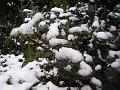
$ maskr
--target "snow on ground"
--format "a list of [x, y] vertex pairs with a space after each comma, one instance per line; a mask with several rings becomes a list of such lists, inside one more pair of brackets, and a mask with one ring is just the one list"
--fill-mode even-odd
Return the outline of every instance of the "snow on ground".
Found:
[[[39, 58], [39, 60], [37, 61], [30, 62], [26, 65], [23, 68], [22, 65], [24, 60], [23, 55], [20, 55], [16, 56], [12, 54], [11, 55], [7, 54], [9, 55], [0, 55], [0, 90], [30, 90], [28, 89], [32, 88], [32, 90], [67, 90], [67, 87], [61, 87], [61, 88], [55, 85], [50, 81], [44, 85], [42, 84], [38, 78], [44, 76], [45, 76], [45, 72], [40, 67], [40, 65], [42, 65], [46, 63], [48, 63], [46, 59], [44, 58]], [[59, 69], [55, 68], [50, 72], [54, 72], [52, 73], [57, 74], [57, 70]], [[38, 82], [40, 82], [37, 86], [33, 87], [34, 84]], [[77, 88], [71, 88], [71, 90], [77, 90]]]

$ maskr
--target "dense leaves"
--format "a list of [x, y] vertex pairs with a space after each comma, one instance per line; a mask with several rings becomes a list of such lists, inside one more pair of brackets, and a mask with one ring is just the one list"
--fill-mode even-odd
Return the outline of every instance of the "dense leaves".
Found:
[[[12, 1], [16, 4], [9, 8], [5, 8], [0, 10], [3, 10], [1, 14], [2, 17], [7, 15], [11, 18], [14, 18], [17, 21], [11, 21], [11, 22], [0, 26], [0, 32], [1, 30], [0, 37], [1, 35], [0, 41], [1, 45], [0, 46], [0, 50], [1, 50], [0, 54], [14, 53], [15, 54], [23, 54], [25, 59], [25, 64], [36, 60], [36, 61], [40, 62], [39, 58], [45, 58], [48, 62], [40, 66], [41, 68], [45, 70], [44, 72], [50, 76], [43, 77], [39, 79], [46, 83], [51, 81], [58, 86], [66, 87], [78, 87], [79, 89], [84, 85], [90, 85], [93, 89], [102, 88], [101, 85], [96, 85], [96, 83], [94, 83], [90, 80], [94, 77], [96, 77], [100, 84], [102, 83], [98, 80], [101, 80], [103, 84], [103, 90], [109, 89], [110, 90], [117, 90], [120, 88], [118, 84], [119, 82], [119, 74], [120, 76], [119, 67], [120, 69], [119, 63], [120, 55], [119, 57], [120, 44], [119, 40], [120, 40], [119, 32], [120, 28], [120, 7], [118, 0], [94, 0], [96, 2], [91, 2], [92, 0], [35, 0], [30, 1]], [[22, 10], [25, 8], [32, 9], [24, 16]], [[1, 3], [1, 8], [9, 2], [10, 1], [6, 1]], [[24, 17], [30, 20], [26, 21], [20, 27], [20, 24], [24, 21]], [[10, 29], [15, 33], [9, 37]], [[10, 12], [4, 12], [4, 10], [10, 10]], [[56, 41], [51, 41], [54, 37]], [[68, 48], [64, 52], [64, 47]], [[21, 21], [17, 20], [20, 16]], [[82, 59], [77, 58], [81, 55]], [[69, 8], [74, 5], [76, 7]], [[59, 84], [62, 80], [63, 84]], [[30, 31], [32, 30], [32, 36], [30, 32]], [[14, 11], [18, 11], [13, 14]], [[42, 13], [38, 13], [39, 10]], [[46, 5], [48, 7], [43, 7]], [[14, 27], [14, 29], [11, 28]], [[73, 56], [76, 55], [76, 57]]]

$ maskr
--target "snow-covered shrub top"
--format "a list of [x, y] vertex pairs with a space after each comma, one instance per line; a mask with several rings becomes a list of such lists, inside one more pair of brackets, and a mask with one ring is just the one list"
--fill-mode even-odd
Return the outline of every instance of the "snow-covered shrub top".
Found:
[[20, 27], [16, 28], [13, 29], [10, 34], [11, 36], [16, 35], [20, 34], [19, 33], [24, 35], [28, 34], [29, 35], [34, 34], [35, 27], [34, 26], [37, 21], [41, 19], [43, 19], [43, 15], [40, 13], [36, 13], [31, 20], [28, 21], [30, 22], [22, 24]]
[[72, 33], [78, 32], [82, 32], [84, 30], [80, 27], [76, 26], [77, 27], [73, 27], [69, 29], [69, 32]]
[[91, 78], [91, 83], [92, 83], [98, 86], [102, 86], [102, 82], [98, 79], [97, 79], [94, 77]]
[[52, 23], [51, 25], [50, 23], [49, 31], [47, 33], [46, 37], [47, 39], [56, 38], [59, 34], [59, 28], [58, 30], [59, 23]]
[[55, 55], [56, 58], [59, 59], [68, 59], [72, 61], [74, 63], [76, 63], [82, 60], [83, 60], [83, 55], [78, 51], [71, 48], [62, 47], [62, 48], [59, 49], [59, 50]]
[[63, 13], [65, 11], [61, 8], [55, 7], [51, 9], [51, 11], [61, 13]]
[[65, 44], [69, 43], [68, 42], [67, 40], [63, 39], [62, 39], [53, 38], [49, 40], [49, 44], [53, 46]]

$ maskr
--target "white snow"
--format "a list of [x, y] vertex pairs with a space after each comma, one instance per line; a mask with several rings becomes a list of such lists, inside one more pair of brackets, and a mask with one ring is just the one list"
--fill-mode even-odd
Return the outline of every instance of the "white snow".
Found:
[[72, 34], [68, 35], [67, 39], [70, 40], [74, 40], [75, 38], [76, 37]]
[[68, 17], [72, 15], [72, 13], [70, 12], [66, 12], [68, 13], [60, 13], [59, 17]]
[[82, 60], [83, 60], [83, 55], [78, 51], [71, 48], [63, 47], [61, 48], [60, 48], [58, 53], [55, 54], [55, 57], [58, 59], [68, 59], [74, 63], [76, 63]]
[[81, 27], [77, 26], [75, 27], [73, 27], [69, 29], [69, 33], [71, 33], [82, 32], [83, 30]]
[[76, 18], [78, 17], [73, 16], [69, 17], [69, 20], [74, 21], [78, 21], [80, 19]]
[[96, 38], [103, 39], [108, 39], [108, 37], [106, 33], [104, 32], [98, 32], [96, 36], [98, 37]]
[[50, 18], [51, 19], [55, 19], [57, 16], [53, 13], [51, 13]]
[[23, 12], [28, 13], [32, 12], [33, 10], [28, 9], [24, 9]]
[[92, 25], [92, 27], [94, 27], [99, 28], [100, 26], [98, 21], [96, 20], [95, 20]]
[[10, 34], [10, 36], [15, 36], [19, 34], [19, 28], [13, 28]]
[[38, 26], [41, 27], [42, 26], [43, 28], [46, 24], [46, 22], [45, 21], [41, 21]]
[[51, 11], [59, 13], [63, 13], [65, 11], [61, 8], [55, 7], [51, 9]]
[[95, 65], [95, 69], [96, 71], [101, 70], [102, 66], [101, 65], [97, 65], [96, 67]]
[[100, 25], [101, 30], [103, 30], [105, 27], [105, 20], [101, 20]]
[[83, 54], [85, 58], [86, 63], [87, 62], [93, 62], [93, 60], [92, 56], [91, 56], [88, 54], [85, 53]]
[[35, 28], [33, 26], [38, 20], [43, 19], [43, 15], [40, 13], [36, 13], [31, 20], [27, 23], [23, 23], [20, 27], [12, 29], [12, 30], [10, 34], [11, 36], [16, 35], [20, 33], [24, 35], [27, 34], [34, 34], [34, 30]]
[[74, 7], [71, 7], [70, 6], [69, 11], [74, 11], [78, 8]]
[[94, 77], [91, 78], [91, 83], [95, 84], [97, 86], [102, 86], [102, 82], [98, 79], [97, 79]]
[[46, 36], [48, 40], [52, 38], [56, 38], [59, 34], [59, 28], [58, 30], [59, 23], [52, 23], [51, 25], [50, 23], [49, 31], [48, 31]]
[[65, 24], [69, 21], [66, 19], [62, 19], [64, 20], [60, 20], [60, 23], [64, 25], [67, 25]]
[[109, 57], [115, 58], [115, 56], [118, 56], [120, 59], [120, 51], [114, 51], [110, 50], [109, 53]]
[[18, 35], [20, 33], [24, 35], [27, 34], [34, 34], [34, 29], [36, 29], [32, 26], [26, 23], [25, 25], [25, 23], [20, 26], [20, 27], [12, 29], [11, 33], [9, 34], [12, 36]]
[[71, 65], [67, 65], [64, 69], [68, 71], [71, 70], [72, 66], [71, 68]]
[[62, 39], [53, 38], [49, 40], [49, 44], [53, 46], [65, 44], [69, 43], [68, 42], [67, 40], [63, 39]]
[[78, 70], [79, 75], [83, 76], [87, 76], [91, 74], [93, 71], [90, 65], [89, 66], [86, 62], [82, 61], [81, 60], [80, 67], [79, 72]]
[[89, 85], [85, 85], [80, 89], [83, 90], [92, 90], [92, 89]]
[[79, 75], [83, 76], [87, 76], [91, 74], [91, 72], [89, 70], [85, 69], [81, 69], [78, 71]]
[[32, 26], [28, 24], [22, 24], [19, 28], [19, 33], [24, 34], [22, 35], [29, 34], [34, 34], [34, 29], [36, 29]]
[[116, 31], [117, 29], [115, 26], [111, 25], [109, 31]]
[[[3, 67], [0, 63], [0, 90], [27, 90], [31, 88], [32, 87], [36, 90], [48, 90], [48, 86], [49, 88], [49, 90], [65, 90], [68, 88], [66, 87], [61, 88], [55, 85], [51, 82], [46, 83], [48, 84], [42, 85], [41, 83], [35, 87], [33, 87], [33, 84], [37, 83], [39, 81], [38, 78], [38, 77], [45, 76], [45, 74], [44, 69], [42, 72], [42, 68], [41, 70], [40, 65], [42, 65], [48, 63], [45, 58], [39, 58], [39, 61], [38, 63], [37, 61], [29, 62], [26, 66], [22, 67], [22, 65], [24, 60], [23, 55], [20, 55], [16, 56], [13, 54], [9, 55], [10, 54], [6, 55], [0, 55], [0, 61], [2, 58], [1, 64], [3, 60], [4, 62], [5, 60], [4, 64], [8, 65], [5, 67]], [[55, 68], [55, 67], [48, 73], [55, 76], [56, 76], [58, 72], [58, 68]], [[6, 83], [9, 79], [12, 84], [10, 85]], [[71, 90], [78, 90], [75, 88], [71, 88]], [[20, 61], [19, 63], [19, 60], [23, 60], [22, 62]], [[40, 62], [41, 59], [42, 62]]]
[[[50, 81], [45, 85], [41, 85], [41, 84], [38, 85], [33, 89], [38, 90], [67, 90], [67, 87], [59, 87], [55, 85]], [[77, 88], [71, 88], [71, 90], [77, 90]]]
[[82, 27], [83, 31], [89, 31], [87, 24], [81, 24], [81, 29]]
[[54, 68], [50, 70], [49, 74], [55, 76], [57, 76], [58, 72], [59, 69], [54, 67]]
[[61, 29], [61, 34], [60, 32], [61, 36], [65, 36], [66, 35], [66, 31], [65, 33], [64, 29]]
[[88, 65], [85, 61], [81, 61], [80, 64], [80, 69], [88, 69], [91, 73], [93, 71], [90, 65]]
[[38, 21], [41, 19], [45, 18], [44, 17], [42, 14], [42, 13], [39, 12], [37, 13], [33, 16], [33, 18], [27, 23], [32, 26]]
[[89, 0], [90, 2], [94, 2], [94, 0]]
[[31, 18], [25, 18], [24, 21], [27, 22], [31, 20]]
[[120, 66], [120, 62], [116, 61], [114, 62], [112, 62], [111, 65], [112, 68], [119, 68]]

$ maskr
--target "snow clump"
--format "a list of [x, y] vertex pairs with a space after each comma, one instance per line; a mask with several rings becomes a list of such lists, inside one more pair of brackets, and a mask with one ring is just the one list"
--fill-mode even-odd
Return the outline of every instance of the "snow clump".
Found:
[[59, 28], [58, 30], [59, 23], [52, 23], [51, 25], [50, 23], [49, 31], [48, 31], [46, 36], [48, 40], [52, 38], [56, 38], [59, 34]]
[[61, 8], [55, 7], [51, 9], [51, 11], [59, 13], [63, 13], [65, 11]]
[[80, 89], [83, 90], [92, 90], [92, 89], [89, 85], [85, 85]]
[[83, 76], [87, 76], [91, 74], [93, 71], [90, 65], [89, 66], [86, 62], [82, 61], [81, 60], [80, 66], [80, 70], [78, 71], [79, 75]]
[[82, 54], [78, 51], [71, 48], [63, 47], [58, 50], [60, 51], [56, 53], [55, 56], [57, 59], [68, 59], [74, 63], [76, 63], [84, 59]]
[[102, 86], [102, 82], [98, 79], [97, 79], [94, 77], [91, 78], [91, 83], [95, 84], [97, 86]]
[[58, 45], [67, 44], [69, 42], [67, 40], [63, 39], [62, 39], [53, 38], [49, 40], [50, 45], [54, 46]]

